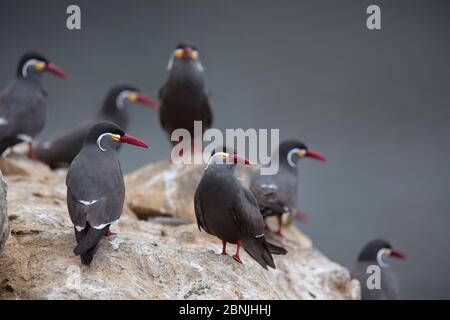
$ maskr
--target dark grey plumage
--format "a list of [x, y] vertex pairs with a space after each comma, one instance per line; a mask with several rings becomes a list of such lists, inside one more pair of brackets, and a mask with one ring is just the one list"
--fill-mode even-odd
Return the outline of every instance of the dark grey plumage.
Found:
[[[224, 251], [226, 242], [241, 245], [265, 270], [268, 266], [276, 268], [271, 253], [278, 254], [285, 254], [286, 250], [267, 242], [264, 235], [264, 223], [255, 199], [251, 192], [242, 186], [234, 174], [235, 167], [238, 160], [237, 156], [216, 151], [211, 158], [209, 163], [197, 188], [194, 199], [195, 211], [199, 230], [203, 229], [207, 232], [220, 238], [224, 243]], [[226, 164], [221, 162], [226, 156]], [[238, 252], [236, 260], [240, 261]]]
[[120, 127], [110, 122], [102, 122], [93, 126], [87, 136], [80, 152], [72, 162], [66, 178], [68, 211], [75, 228], [76, 239], [78, 244], [74, 250], [75, 255], [81, 255], [82, 264], [90, 264], [97, 249], [100, 240], [107, 232], [111, 223], [118, 220], [122, 212], [125, 194], [125, 189], [123, 177], [117, 154], [117, 149], [122, 139], [127, 136]]
[[309, 150], [302, 142], [294, 140], [289, 140], [281, 143], [276, 152], [278, 156], [278, 160], [272, 157], [271, 161], [277, 161], [279, 165], [279, 169], [277, 173], [273, 175], [261, 175], [258, 170], [253, 174], [250, 185], [250, 189], [255, 196], [261, 210], [261, 214], [265, 217], [275, 215], [279, 217], [279, 228], [277, 232], [281, 235], [281, 218], [283, 213], [290, 213], [295, 216], [303, 217], [298, 208], [298, 179], [297, 166], [298, 160], [304, 157], [311, 157], [320, 160], [326, 160], [316, 152]]
[[[357, 260], [356, 266], [352, 273], [352, 278], [355, 278], [359, 280], [361, 287], [361, 296], [363, 300], [390, 300], [399, 298], [399, 281], [395, 272], [383, 260], [390, 256], [405, 259], [406, 257], [401, 253], [392, 249], [392, 246], [385, 240], [378, 239], [370, 242], [363, 248]], [[368, 278], [373, 275], [373, 271], [368, 272], [368, 267], [374, 265], [378, 266], [380, 271], [380, 289], [375, 288], [369, 289], [367, 282]], [[370, 282], [372, 283], [373, 279], [371, 277]]]
[[[165, 83], [159, 91], [159, 97], [161, 102], [160, 113], [160, 122], [162, 127], [166, 132], [169, 138], [174, 130], [181, 128], [187, 129], [193, 138], [194, 136], [194, 121], [202, 121], [202, 125], [203, 131], [210, 128], [212, 124], [212, 114], [210, 101], [205, 86], [202, 66], [199, 60], [197, 51], [194, 45], [188, 42], [184, 42], [179, 44], [172, 55], [169, 65], [169, 76]], [[171, 141], [174, 145], [178, 142]]]
[[109, 121], [114, 123], [126, 130], [129, 124], [130, 117], [129, 104], [134, 103], [140, 103], [139, 100], [133, 102], [129, 101], [127, 94], [138, 96], [139, 91], [136, 87], [129, 85], [117, 85], [109, 90], [107, 94], [101, 109], [97, 113], [81, 122], [78, 123], [68, 129], [63, 131], [56, 135], [45, 140], [37, 142], [34, 146], [34, 154], [39, 160], [46, 163], [52, 168], [63, 167], [69, 165], [82, 148], [84, 139], [92, 126], [97, 123], [103, 121]]
[[44, 71], [48, 71], [64, 78], [65, 74], [49, 62], [47, 58], [37, 53], [27, 53], [21, 58], [17, 67], [17, 76], [0, 94], [0, 156], [8, 148], [13, 146], [23, 141], [29, 142], [44, 128], [46, 120], [47, 104], [47, 89], [42, 76]]

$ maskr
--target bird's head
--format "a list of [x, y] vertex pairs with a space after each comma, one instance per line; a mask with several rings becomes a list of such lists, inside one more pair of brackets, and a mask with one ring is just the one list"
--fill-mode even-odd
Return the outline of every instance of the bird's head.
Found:
[[63, 79], [67, 79], [67, 76], [65, 72], [50, 62], [47, 58], [42, 55], [38, 53], [29, 52], [23, 55], [19, 61], [17, 69], [17, 77], [22, 78], [27, 78], [41, 76], [45, 72], [49, 72]]
[[138, 104], [147, 106], [154, 109], [158, 109], [158, 103], [157, 103], [149, 97], [141, 93], [136, 87], [129, 85], [117, 85], [110, 89], [105, 99], [104, 108], [109, 109], [117, 110], [121, 110], [133, 104]]
[[391, 257], [401, 259], [403, 260], [407, 258], [402, 252], [393, 249], [390, 243], [385, 240], [381, 239], [377, 239], [371, 241], [364, 246], [360, 253], [358, 257], [358, 261], [363, 261], [376, 262], [379, 266], [384, 267], [388, 266], [385, 260], [386, 258]]
[[199, 71], [203, 71], [204, 69], [200, 61], [199, 57], [199, 53], [195, 45], [191, 43], [186, 41], [181, 43], [177, 45], [175, 49], [172, 53], [168, 65], [168, 70], [171, 70], [175, 66], [186, 64], [193, 64]]
[[236, 153], [232, 148], [223, 146], [225, 147], [221, 147], [214, 149], [211, 153], [211, 155], [206, 168], [207, 168], [212, 164], [225, 164], [231, 166], [229, 167], [233, 167], [237, 164], [243, 164], [247, 165], [251, 164], [249, 160], [242, 156]]
[[85, 144], [89, 144], [97, 146], [99, 150], [103, 152], [109, 149], [117, 149], [120, 143], [124, 143], [133, 145], [145, 148], [150, 148], [143, 141], [137, 138], [127, 134], [118, 126], [111, 122], [104, 121], [96, 124], [91, 128], [85, 140]]
[[281, 143], [279, 147], [279, 153], [280, 161], [286, 162], [288, 164], [292, 167], [296, 167], [297, 161], [302, 158], [310, 158], [316, 160], [322, 161], [326, 161], [326, 158], [318, 152], [311, 150], [303, 143], [299, 141], [295, 140], [288, 140]]

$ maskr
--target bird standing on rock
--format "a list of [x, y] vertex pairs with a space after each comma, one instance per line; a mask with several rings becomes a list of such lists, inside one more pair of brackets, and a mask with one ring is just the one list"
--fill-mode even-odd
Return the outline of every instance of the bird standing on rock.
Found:
[[275, 268], [272, 254], [286, 254], [286, 250], [267, 242], [264, 235], [264, 222], [255, 199], [251, 192], [241, 185], [234, 173], [237, 163], [249, 164], [248, 160], [236, 154], [215, 150], [210, 158], [202, 178], [197, 188], [194, 199], [195, 211], [198, 227], [222, 240], [223, 248], [222, 254], [226, 256], [226, 243], [232, 243], [237, 245], [237, 251], [233, 257], [236, 261], [241, 263], [239, 252], [241, 247], [266, 270], [268, 266]]
[[[393, 249], [390, 243], [385, 240], [377, 239], [366, 244], [360, 253], [357, 260], [357, 264], [352, 274], [352, 278], [355, 278], [359, 280], [361, 287], [361, 296], [362, 300], [390, 300], [399, 298], [399, 282], [397, 277], [393, 270], [389, 266], [385, 260], [386, 258], [391, 257], [404, 260], [406, 257], [402, 252]], [[379, 288], [369, 288], [368, 282], [368, 278], [377, 275], [368, 269], [371, 266], [379, 266], [380, 274]]]
[[127, 129], [129, 122], [129, 105], [134, 104], [140, 104], [148, 106], [154, 109], [158, 107], [157, 103], [148, 97], [140, 93], [136, 87], [129, 85], [117, 85], [109, 90], [102, 107], [97, 113], [72, 127], [46, 140], [35, 143], [34, 148], [35, 156], [40, 160], [46, 163], [52, 168], [56, 168], [69, 165], [82, 148], [84, 139], [92, 126], [97, 123], [103, 121], [109, 121], [114, 123], [125, 130]]
[[[275, 215], [278, 217], [278, 227], [277, 234], [282, 236], [282, 217], [283, 213], [290, 213], [301, 220], [305, 220], [305, 216], [298, 208], [298, 181], [297, 164], [299, 159], [306, 157], [321, 161], [326, 161], [325, 157], [317, 152], [308, 149], [302, 142], [294, 140], [288, 140], [281, 143], [277, 151], [279, 164], [279, 169], [277, 173], [273, 175], [261, 175], [259, 171], [255, 172], [251, 179], [250, 188], [256, 198], [262, 214], [264, 218]], [[273, 157], [271, 161], [275, 161]]]
[[31, 141], [44, 128], [46, 121], [47, 97], [47, 89], [42, 76], [44, 72], [49, 72], [61, 78], [67, 78], [66, 74], [42, 55], [37, 53], [26, 53], [21, 58], [18, 64], [16, 77], [0, 94], [0, 156], [7, 149], [21, 142], [27, 142], [29, 145], [29, 157], [33, 158]]
[[140, 140], [127, 134], [118, 126], [110, 122], [100, 122], [92, 127], [85, 139], [83, 147], [71, 164], [66, 179], [68, 212], [73, 223], [77, 244], [74, 250], [74, 255], [81, 255], [82, 264], [89, 265], [98, 248], [100, 239], [108, 233], [111, 224], [119, 219], [122, 213], [125, 195], [125, 188], [123, 176], [117, 154], [117, 149], [120, 143], [126, 143], [141, 147], [148, 148], [146, 144]]
[[[178, 45], [172, 54], [168, 65], [169, 73], [168, 79], [159, 92], [159, 97], [161, 101], [160, 116], [160, 123], [170, 139], [173, 131], [180, 128], [186, 129], [191, 135], [191, 143], [193, 144], [195, 138], [200, 139], [203, 137], [194, 137], [194, 121], [202, 121], [202, 131], [209, 129], [212, 124], [212, 114], [210, 100], [206, 91], [203, 74], [203, 68], [199, 59], [199, 55], [195, 46], [188, 42], [183, 42]], [[172, 141], [173, 145], [180, 141]]]

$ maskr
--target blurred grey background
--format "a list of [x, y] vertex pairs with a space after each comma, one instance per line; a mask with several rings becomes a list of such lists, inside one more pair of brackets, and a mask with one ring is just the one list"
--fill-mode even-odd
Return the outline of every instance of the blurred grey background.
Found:
[[[48, 136], [87, 116], [99, 108], [107, 89], [113, 84], [124, 81], [138, 85], [144, 92], [156, 98], [159, 87], [165, 79], [169, 55], [179, 40], [190, 39], [198, 45], [212, 96], [216, 128], [281, 128], [281, 138], [299, 138], [329, 158], [326, 164], [303, 160], [300, 167], [301, 184], [300, 197], [302, 209], [310, 215], [310, 223], [300, 226], [329, 257], [352, 269], [361, 246], [375, 237], [384, 237], [409, 255], [409, 261], [392, 263], [400, 276], [403, 298], [450, 298], [450, 233], [450, 172], [449, 167], [450, 145], [450, 1], [332, 1], [261, 1], [214, 1], [202, 0], [180, 1], [46, 1], [2, 0], [0, 4], [0, 86], [4, 87], [13, 76], [19, 56], [29, 49], [41, 51], [70, 74], [68, 82], [46, 75], [49, 87], [49, 113], [47, 126], [41, 137]], [[157, 112], [134, 105], [129, 132], [144, 139], [153, 148], [146, 153], [136, 148], [122, 148], [121, 161], [126, 172], [169, 156], [170, 146], [159, 124]], [[82, 31], [66, 30], [66, 7], [71, 4], [80, 4], [82, 12]], [[382, 9], [382, 31], [369, 31], [366, 27], [366, 7], [377, 3]]]

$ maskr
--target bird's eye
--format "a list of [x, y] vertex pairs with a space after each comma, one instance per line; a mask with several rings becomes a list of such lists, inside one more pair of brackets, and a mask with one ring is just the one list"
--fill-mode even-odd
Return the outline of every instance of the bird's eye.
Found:
[[183, 49], [176, 49], [174, 53], [177, 58], [183, 58], [184, 54], [184, 53]]
[[196, 60], [198, 57], [198, 51], [194, 50], [195, 51], [192, 51], [191, 55], [191, 59]]

